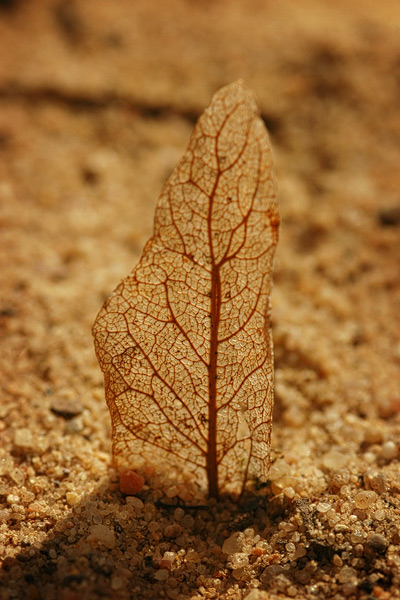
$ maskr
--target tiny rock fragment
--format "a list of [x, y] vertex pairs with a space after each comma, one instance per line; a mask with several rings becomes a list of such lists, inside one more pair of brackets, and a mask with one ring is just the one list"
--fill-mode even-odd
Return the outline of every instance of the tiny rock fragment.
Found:
[[340, 490], [341, 487], [348, 484], [350, 480], [350, 474], [347, 470], [343, 469], [339, 469], [331, 473], [329, 484], [332, 490]]
[[33, 434], [30, 429], [26, 428], [22, 428], [15, 431], [13, 439], [14, 447], [14, 451], [19, 454], [30, 454], [28, 453], [43, 454], [47, 449], [49, 444], [47, 439], [44, 437], [38, 437]]
[[338, 581], [341, 583], [346, 583], [354, 581], [356, 581], [356, 577], [357, 573], [355, 569], [351, 567], [347, 566], [343, 566], [340, 570], [337, 576]]
[[57, 415], [62, 417], [66, 419], [71, 419], [77, 416], [83, 412], [83, 407], [82, 403], [78, 400], [69, 399], [60, 397], [53, 399], [51, 406], [51, 411]]
[[153, 577], [158, 581], [164, 581], [168, 578], [169, 574], [169, 573], [168, 569], [160, 569], [155, 572]]
[[251, 566], [247, 565], [246, 566], [237, 568], [232, 571], [232, 574], [233, 578], [239, 581], [250, 581], [252, 572]]
[[371, 515], [373, 519], [380, 521], [384, 520], [386, 516], [386, 512], [385, 509], [378, 509]]
[[380, 456], [384, 459], [387, 460], [391, 460], [397, 457], [398, 451], [397, 446], [394, 441], [390, 440], [388, 440], [383, 444], [380, 452]]
[[142, 510], [144, 506], [144, 504], [142, 500], [141, 499], [134, 496], [127, 496], [126, 499], [126, 503], [132, 506], [137, 510]]
[[91, 559], [91, 563], [95, 572], [98, 573], [109, 576], [114, 572], [115, 566], [113, 560], [105, 556], [94, 554]]
[[243, 552], [238, 552], [229, 556], [228, 565], [233, 570], [244, 567], [244, 566], [248, 565], [249, 561], [249, 555]]
[[359, 509], [365, 509], [375, 503], [377, 499], [377, 495], [374, 491], [370, 490], [364, 490], [357, 493], [354, 499], [355, 506]]
[[80, 433], [83, 430], [84, 426], [81, 418], [77, 417], [79, 418], [73, 418], [70, 420], [68, 420], [65, 426], [65, 433], [69, 435], [72, 435]]
[[111, 589], [115, 591], [117, 591], [122, 589], [126, 586], [128, 582], [119, 576], [117, 575], [116, 575], [111, 578]]
[[73, 492], [67, 492], [66, 495], [66, 500], [68, 504], [68, 505], [72, 507], [78, 505], [81, 499], [81, 497], [78, 493], [71, 491]]
[[140, 475], [134, 471], [129, 470], [121, 473], [119, 483], [119, 487], [121, 492], [129, 496], [133, 496], [139, 493], [142, 489], [146, 480]]
[[332, 558], [332, 563], [337, 567], [342, 567], [343, 565], [343, 561], [341, 557], [337, 554], [334, 554]]
[[367, 545], [372, 549], [379, 554], [383, 554], [387, 551], [389, 544], [388, 540], [382, 535], [380, 534], [371, 534], [367, 540]]
[[193, 528], [195, 521], [194, 517], [190, 514], [185, 514], [185, 515], [182, 520], [182, 524], [184, 528], [189, 529]]
[[270, 596], [266, 591], [264, 591], [257, 589], [252, 589], [244, 598], [244, 600], [267, 600], [271, 597]]
[[166, 497], [169, 498], [173, 498], [177, 496], [178, 494], [178, 490], [177, 486], [170, 486], [166, 491]]
[[317, 511], [321, 513], [325, 513], [329, 511], [331, 508], [331, 507], [330, 503], [326, 502], [319, 502], [316, 506]]
[[385, 473], [374, 471], [370, 471], [364, 474], [364, 482], [366, 487], [371, 489], [379, 495], [381, 495], [389, 490], [390, 486], [388, 479]]
[[14, 461], [11, 456], [5, 453], [4, 452], [4, 456], [0, 456], [0, 476], [9, 475], [10, 473], [14, 468]]
[[378, 220], [380, 225], [384, 227], [397, 227], [400, 223], [400, 205], [394, 205], [392, 206], [384, 207], [379, 211], [378, 216]]
[[336, 448], [333, 448], [327, 452], [322, 458], [321, 464], [324, 469], [328, 470], [337, 470], [341, 469], [347, 465], [349, 461], [349, 455]]
[[8, 496], [7, 494], [6, 500], [8, 504], [16, 504], [18, 503], [20, 499], [19, 496], [18, 496], [14, 494], [9, 494]]
[[228, 538], [224, 542], [222, 546], [222, 552], [226, 554], [232, 554], [237, 552], [241, 552], [243, 544], [243, 532], [235, 532]]
[[278, 460], [274, 462], [271, 466], [269, 476], [269, 480], [274, 481], [280, 480], [282, 479], [290, 474], [290, 467], [287, 462], [282, 459], [278, 459]]
[[36, 501], [31, 503], [28, 507], [28, 512], [36, 515], [42, 517], [46, 515], [48, 513], [49, 507], [42, 502]]
[[282, 492], [285, 497], [289, 499], [293, 499], [295, 497], [296, 493], [293, 487], [289, 486], [282, 489]]
[[32, 432], [26, 428], [22, 428], [15, 431], [13, 441], [16, 448], [26, 451], [32, 450], [34, 443]]
[[9, 476], [16, 485], [21, 486], [24, 482], [25, 478], [25, 474], [24, 473], [21, 469], [16, 468], [12, 468], [8, 473]]
[[302, 557], [306, 555], [307, 553], [307, 549], [304, 545], [300, 544], [296, 549], [295, 551], [294, 558], [297, 559]]
[[362, 531], [358, 530], [355, 530], [351, 532], [350, 538], [352, 543], [356, 545], [357, 544], [362, 544], [364, 541], [364, 536]]
[[176, 552], [166, 551], [163, 556], [160, 564], [160, 568], [162, 569], [166, 569], [171, 570], [173, 562], [174, 562], [177, 556]]
[[195, 563], [199, 562], [200, 558], [199, 554], [194, 550], [193, 549], [189, 549], [186, 555], [186, 561], [190, 562]]
[[[287, 476], [271, 481], [271, 489], [273, 494], [276, 495], [283, 493], [283, 490], [288, 490], [289, 492], [288, 497], [294, 497], [295, 492], [295, 488], [298, 482], [298, 480], [294, 477], [288, 476]], [[293, 490], [293, 496], [291, 491], [291, 490]]]
[[22, 488], [21, 491], [21, 500], [23, 504], [29, 504], [35, 500], [35, 494], [25, 488]]
[[98, 542], [111, 549], [115, 547], [115, 536], [114, 532], [108, 527], [102, 524], [92, 526], [89, 536], [87, 537], [87, 541], [92, 542]]
[[177, 538], [182, 532], [182, 526], [177, 523], [167, 525], [164, 529], [164, 537], [169, 538]]
[[174, 512], [174, 519], [177, 521], [181, 521], [183, 518], [185, 514], [184, 509], [180, 508], [182, 507], [177, 507]]

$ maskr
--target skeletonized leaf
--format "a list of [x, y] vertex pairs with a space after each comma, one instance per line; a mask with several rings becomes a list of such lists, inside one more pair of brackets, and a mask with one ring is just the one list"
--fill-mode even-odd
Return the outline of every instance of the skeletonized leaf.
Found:
[[269, 321], [272, 261], [277, 240], [279, 219], [271, 152], [267, 133], [252, 93], [240, 81], [219, 89], [197, 123], [185, 154], [163, 188], [156, 210], [153, 237], [147, 242], [138, 265], [119, 285], [104, 305], [94, 323], [95, 349], [105, 380], [106, 399], [112, 416], [114, 461], [118, 467], [154, 463], [166, 459], [192, 472], [201, 480], [207, 474], [209, 493], [216, 497], [220, 489], [239, 492], [250, 475], [264, 480], [268, 472], [273, 396], [273, 352]]

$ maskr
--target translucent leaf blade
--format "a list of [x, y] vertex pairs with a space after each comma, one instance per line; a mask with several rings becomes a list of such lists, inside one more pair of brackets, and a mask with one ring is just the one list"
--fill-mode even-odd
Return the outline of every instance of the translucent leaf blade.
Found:
[[147, 463], [162, 459], [172, 460], [202, 478], [207, 472], [210, 494], [217, 495], [220, 488], [240, 490], [249, 474], [264, 479], [268, 471], [273, 393], [273, 356], [269, 322], [272, 261], [276, 244], [279, 221], [269, 139], [252, 94], [240, 81], [218, 91], [197, 123], [184, 156], [163, 188], [156, 211], [153, 236], [146, 245], [139, 264], [120, 284], [101, 309], [93, 328], [97, 356], [105, 377], [106, 398], [110, 409], [113, 427], [113, 454], [117, 466], [138, 464], [139, 456]]

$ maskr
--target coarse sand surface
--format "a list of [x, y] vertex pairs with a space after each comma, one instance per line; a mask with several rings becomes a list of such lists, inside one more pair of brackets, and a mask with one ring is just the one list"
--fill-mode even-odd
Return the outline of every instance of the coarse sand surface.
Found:
[[[394, 0], [307, 0], [272, 2], [236, 0], [97, 1], [91, 0], [1, 0], [0, 5], [0, 515], [0, 600], [159, 600], [266, 600], [278, 598], [387, 600], [400, 597], [400, 168], [400, 4]], [[118, 474], [111, 464], [110, 419], [103, 392], [103, 378], [94, 353], [91, 326], [104, 300], [138, 260], [143, 246], [151, 234], [154, 208], [162, 185], [184, 151], [195, 121], [217, 88], [241, 77], [256, 95], [273, 144], [280, 192], [281, 229], [274, 274], [273, 307], [276, 394], [272, 446], [273, 461], [268, 484], [236, 503], [233, 499], [207, 500], [186, 472], [154, 472], [138, 496], [127, 496], [119, 490]]]

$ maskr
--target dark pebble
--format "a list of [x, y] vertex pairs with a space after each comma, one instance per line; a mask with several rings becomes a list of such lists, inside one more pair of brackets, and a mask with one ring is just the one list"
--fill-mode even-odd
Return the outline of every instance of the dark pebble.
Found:
[[384, 227], [394, 227], [400, 224], [400, 206], [394, 206], [392, 207], [383, 208], [378, 214], [378, 220], [380, 225]]
[[376, 552], [380, 554], [384, 554], [387, 551], [389, 544], [388, 540], [382, 535], [380, 534], [373, 534], [368, 538], [367, 543], [367, 545]]
[[70, 419], [82, 413], [83, 411], [83, 406], [80, 401], [76, 400], [70, 400], [61, 398], [57, 398], [52, 401], [51, 408], [52, 412], [66, 419]]

